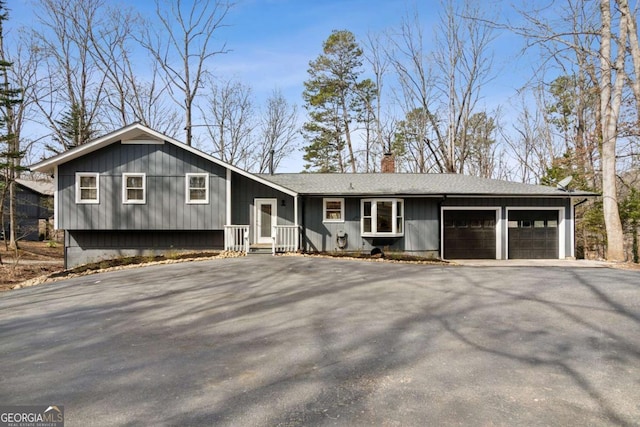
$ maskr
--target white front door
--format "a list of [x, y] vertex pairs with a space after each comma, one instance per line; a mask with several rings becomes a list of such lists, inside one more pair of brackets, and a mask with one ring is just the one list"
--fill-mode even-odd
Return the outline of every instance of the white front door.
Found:
[[273, 226], [277, 224], [277, 199], [255, 199], [255, 242], [259, 244], [262, 243], [268, 244], [272, 243]]

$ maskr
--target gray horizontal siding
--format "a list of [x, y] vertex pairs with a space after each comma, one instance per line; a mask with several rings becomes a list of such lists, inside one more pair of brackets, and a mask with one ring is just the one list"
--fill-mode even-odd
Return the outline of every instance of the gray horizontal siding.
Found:
[[[59, 206], [59, 228], [74, 230], [123, 230], [127, 229], [176, 230], [221, 229], [225, 222], [226, 172], [224, 168], [172, 144], [149, 145], [145, 144], [134, 145], [115, 143], [91, 154], [71, 161], [59, 167], [58, 176]], [[75, 204], [75, 172], [96, 172], [100, 174], [100, 204]], [[122, 204], [122, 173], [146, 173], [146, 204]], [[210, 198], [208, 204], [186, 204], [186, 173], [209, 173]]]

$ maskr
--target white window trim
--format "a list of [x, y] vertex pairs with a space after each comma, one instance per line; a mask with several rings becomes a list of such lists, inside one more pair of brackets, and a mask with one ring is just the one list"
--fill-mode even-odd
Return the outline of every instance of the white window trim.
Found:
[[[209, 173], [187, 173], [185, 181], [186, 200], [186, 204], [209, 204]], [[199, 176], [205, 176], [205, 200], [190, 200], [190, 177], [196, 177]]]
[[[345, 223], [345, 214], [344, 216], [345, 208], [345, 203], [344, 198], [323, 198], [323, 223]], [[340, 202], [340, 219], [327, 219], [327, 202]]]
[[[404, 199], [388, 198], [373, 198], [371, 199], [362, 199], [361, 202], [360, 229], [362, 237], [400, 237], [404, 236], [406, 208], [404, 204]], [[392, 232], [377, 232], [377, 202], [392, 202]], [[371, 216], [372, 222], [371, 226], [372, 230], [371, 232], [364, 232], [364, 203], [371, 202]], [[402, 203], [403, 207], [402, 226], [402, 232], [397, 232], [397, 208], [398, 202]]]
[[[146, 204], [146, 195], [147, 191], [146, 186], [146, 173], [123, 173], [122, 178], [122, 204]], [[142, 177], [142, 184], [143, 196], [142, 200], [128, 200], [127, 195], [127, 185], [126, 185], [128, 177]]]
[[[99, 173], [79, 172], [75, 174], [76, 184], [76, 204], [98, 204], [100, 199], [100, 188]], [[81, 190], [80, 183], [82, 177], [94, 177], [96, 181], [96, 199], [81, 199]]]

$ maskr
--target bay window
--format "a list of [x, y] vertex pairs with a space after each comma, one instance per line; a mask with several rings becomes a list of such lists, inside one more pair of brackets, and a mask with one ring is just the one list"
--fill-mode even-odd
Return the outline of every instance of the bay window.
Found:
[[361, 221], [361, 233], [363, 237], [391, 237], [402, 236], [404, 232], [404, 208], [402, 199], [363, 199], [361, 202], [361, 210], [362, 214]]

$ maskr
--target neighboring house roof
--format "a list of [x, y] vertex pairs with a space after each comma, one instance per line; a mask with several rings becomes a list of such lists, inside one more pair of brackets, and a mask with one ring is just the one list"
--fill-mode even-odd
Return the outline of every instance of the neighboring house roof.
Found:
[[265, 179], [303, 195], [365, 195], [379, 196], [386, 195], [483, 196], [545, 196], [556, 197], [579, 196], [594, 196], [594, 193], [579, 191], [566, 191], [553, 187], [520, 183], [454, 174], [379, 173], [348, 173], [344, 174], [332, 173], [300, 173], [292, 174], [257, 175]]
[[44, 160], [30, 167], [31, 170], [41, 172], [51, 172], [57, 166], [95, 151], [114, 143], [121, 141], [132, 143], [139, 141], [142, 143], [151, 140], [168, 142], [214, 163], [253, 180], [269, 186], [291, 195], [296, 195], [294, 192], [275, 183], [267, 181], [262, 178], [222, 161], [186, 144], [158, 132], [139, 123], [135, 123], [110, 133], [88, 143], [79, 146]]
[[46, 181], [40, 180], [40, 181], [24, 179], [16, 179], [15, 182], [20, 185], [42, 195], [47, 196], [54, 196], [54, 185], [52, 181]]

